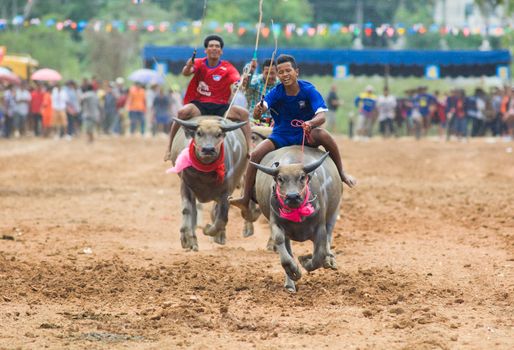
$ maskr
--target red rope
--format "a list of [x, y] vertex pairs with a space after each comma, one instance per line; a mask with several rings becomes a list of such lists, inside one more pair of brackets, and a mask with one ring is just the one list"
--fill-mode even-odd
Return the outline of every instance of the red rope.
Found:
[[298, 119], [293, 119], [291, 122], [291, 126], [294, 127], [300, 127], [303, 129], [302, 148], [301, 147], [302, 153], [302, 164], [304, 160], [304, 150], [305, 140], [307, 139], [308, 142], [311, 143], [310, 134], [310, 132], [306, 131], [303, 127], [303, 126], [305, 123], [305, 121]]

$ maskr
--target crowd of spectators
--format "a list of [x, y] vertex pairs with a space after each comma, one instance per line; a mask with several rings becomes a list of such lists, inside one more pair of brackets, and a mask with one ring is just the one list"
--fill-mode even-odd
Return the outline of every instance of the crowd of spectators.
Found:
[[487, 92], [480, 88], [476, 88], [472, 94], [467, 95], [464, 89], [456, 88], [447, 93], [436, 91], [432, 94], [428, 92], [427, 87], [423, 86], [405, 91], [405, 97], [397, 98], [389, 94], [389, 90], [386, 86], [380, 96], [375, 95], [373, 87], [368, 85], [365, 90], [355, 98], [355, 105], [358, 110], [358, 120], [350, 119], [350, 130], [353, 138], [353, 124], [356, 123], [356, 139], [365, 139], [372, 137], [374, 126], [378, 120], [380, 134], [385, 137], [404, 135], [413, 135], [418, 139], [427, 135], [432, 127], [436, 127], [440, 138], [448, 140], [454, 138], [464, 141], [469, 137], [477, 137], [489, 135], [495, 137], [503, 137], [507, 142], [514, 139], [514, 90], [509, 87], [499, 88], [494, 86]]
[[94, 135], [98, 133], [109, 135], [133, 135], [140, 134], [146, 136], [168, 133], [172, 117], [176, 117], [178, 109], [182, 106], [182, 98], [178, 86], [169, 89], [153, 84], [146, 86], [136, 82], [128, 89], [123, 78], [118, 78], [114, 81], [97, 81], [94, 77], [90, 79], [83, 79], [80, 85], [71, 79], [64, 84], [37, 82], [8, 85], [0, 85], [0, 136], [7, 138], [16, 138], [32, 135], [39, 137], [70, 140], [84, 132], [90, 142], [94, 140]]
[[[123, 78], [99, 82], [94, 78], [84, 78], [80, 84], [72, 80], [62, 83], [24, 82], [18, 85], [0, 85], [0, 137], [15, 138], [31, 135], [39, 137], [70, 140], [84, 132], [90, 142], [94, 140], [94, 134], [100, 133], [108, 135], [147, 135], [168, 134], [171, 120], [182, 106], [183, 97], [178, 86], [167, 88], [154, 84], [144, 85], [136, 82], [127, 88]], [[375, 94], [374, 88], [370, 84], [354, 100], [357, 114], [350, 113], [348, 132], [351, 139], [364, 140], [372, 137], [375, 129], [384, 137], [410, 135], [419, 139], [428, 135], [431, 129], [441, 138], [449, 140], [455, 138], [464, 141], [469, 137], [487, 136], [500, 137], [507, 141], [514, 139], [514, 87], [493, 87], [487, 92], [477, 87], [472, 94], [466, 95], [464, 89], [456, 88], [444, 93], [437, 91], [431, 93], [423, 86], [405, 91], [405, 97], [394, 97], [386, 86], [380, 95]], [[329, 93], [325, 99], [329, 109], [326, 128], [333, 133], [336, 128], [336, 111], [343, 102], [338, 98], [336, 85], [332, 85]], [[246, 90], [246, 96], [241, 91], [236, 96], [236, 105], [251, 109], [257, 100], [250, 95], [252, 84]], [[253, 85], [264, 84], [263, 75], [253, 77]], [[268, 91], [278, 83], [274, 74], [268, 85]]]

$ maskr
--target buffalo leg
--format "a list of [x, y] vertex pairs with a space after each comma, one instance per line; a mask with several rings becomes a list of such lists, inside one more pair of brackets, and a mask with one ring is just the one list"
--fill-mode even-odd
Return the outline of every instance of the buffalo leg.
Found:
[[[285, 286], [288, 291], [295, 292], [297, 288], [291, 288], [291, 286], [294, 286], [294, 281], [301, 279], [301, 271], [299, 267], [296, 262], [295, 262], [291, 253], [290, 241], [286, 237], [283, 231], [275, 224], [272, 215], [270, 224], [273, 237], [278, 252], [280, 257], [281, 264], [284, 269], [286, 273], [286, 284]], [[286, 240], [287, 239], [288, 243], [286, 246]]]
[[309, 272], [317, 269], [323, 266], [328, 255], [327, 247], [329, 243], [326, 231], [326, 228], [320, 225], [316, 234], [314, 241], [314, 251], [312, 255], [299, 256], [299, 259], [302, 266]]
[[228, 221], [228, 209], [229, 211], [228, 195], [223, 195], [221, 199], [215, 203], [213, 210], [214, 210], [213, 217], [213, 223], [206, 225], [203, 231], [205, 235], [213, 237], [215, 243], [223, 245], [226, 243], [226, 233], [225, 229]]
[[329, 256], [334, 256], [334, 255], [331, 250], [331, 247], [333, 239], [333, 230], [335, 226], [336, 221], [337, 221], [338, 214], [336, 211], [329, 220], [326, 226], [327, 238], [327, 251]]
[[[291, 279], [287, 273], [285, 275], [285, 282], [284, 286], [286, 290], [292, 293], [296, 293], [296, 286], [294, 280]], [[294, 258], [292, 251], [291, 245], [291, 241], [289, 238], [285, 237], [285, 247], [290, 256]], [[300, 271], [299, 267], [297, 271]]]
[[196, 200], [191, 190], [187, 186], [183, 181], [181, 185], [182, 209], [182, 224], [180, 230], [180, 234], [181, 244], [184, 249], [190, 249], [194, 251], [198, 251], [198, 244], [197, 239], [195, 233], [195, 229], [197, 216], [196, 211]]
[[[253, 221], [247, 220], [245, 220], [243, 232], [243, 237], [249, 237], [253, 235], [254, 233], [254, 228]], [[257, 211], [257, 204], [252, 200], [250, 200], [249, 205], [250, 210], [252, 213], [256, 213]]]

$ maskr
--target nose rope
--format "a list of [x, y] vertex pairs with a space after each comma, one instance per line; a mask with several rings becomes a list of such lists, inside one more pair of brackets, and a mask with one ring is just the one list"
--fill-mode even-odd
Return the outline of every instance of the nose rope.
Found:
[[[286, 195], [282, 195], [280, 191], [280, 187], [278, 183], [277, 182], [275, 188], [276, 192], [276, 196], [283, 200], [284, 199], [286, 198]], [[310, 193], [308, 185], [309, 185], [308, 180], [306, 180], [305, 184], [301, 191], [300, 192], [300, 196], [302, 196], [307, 190], [309, 194]], [[307, 200], [309, 196], [307, 194]]]

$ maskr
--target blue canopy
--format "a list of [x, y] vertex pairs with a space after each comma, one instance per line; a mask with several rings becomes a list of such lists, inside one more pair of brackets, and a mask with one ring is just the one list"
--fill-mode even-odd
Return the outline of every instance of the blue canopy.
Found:
[[[326, 63], [335, 65], [342, 64], [373, 65], [415, 65], [424, 66], [432, 64], [444, 66], [451, 65], [488, 65], [509, 64], [511, 60], [510, 50], [482, 51], [469, 50], [447, 51], [423, 50], [384, 50], [314, 49], [282, 48], [277, 51], [277, 56], [282, 53], [293, 55], [298, 63], [308, 63], [319, 64]], [[194, 48], [183, 46], [145, 46], [143, 53], [143, 60], [148, 61], [152, 60], [163, 61], [185, 61], [190, 57]], [[250, 61], [253, 56], [253, 48], [224, 48], [223, 53], [223, 59], [235, 62]], [[272, 56], [273, 48], [259, 48], [257, 54], [259, 61]], [[203, 48], [198, 48], [199, 57], [203, 56]]]

